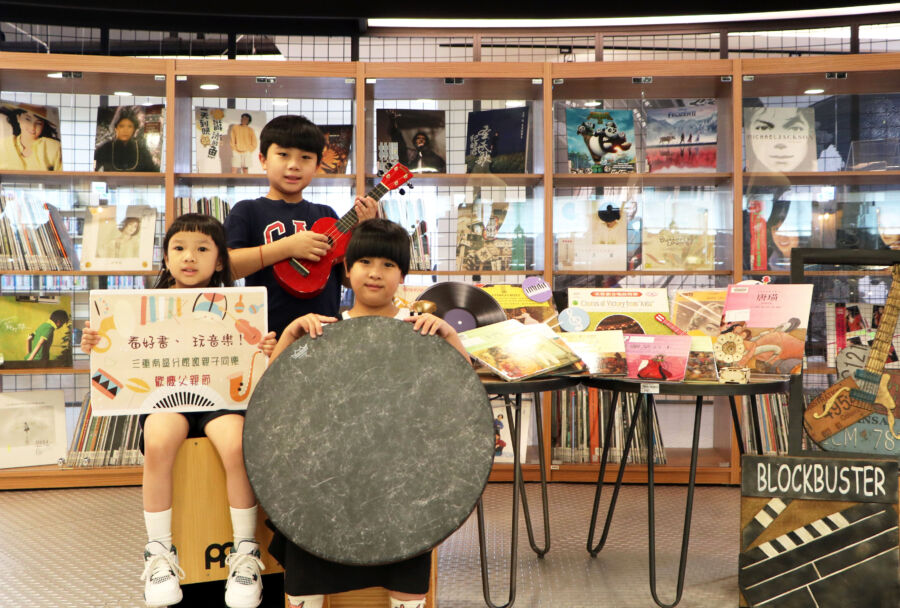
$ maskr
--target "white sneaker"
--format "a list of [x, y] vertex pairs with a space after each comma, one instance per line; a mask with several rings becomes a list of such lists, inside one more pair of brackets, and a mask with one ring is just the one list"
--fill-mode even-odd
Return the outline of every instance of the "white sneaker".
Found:
[[177, 553], [174, 545], [169, 551], [162, 542], [153, 541], [146, 544], [144, 554], [145, 566], [141, 579], [145, 581], [144, 600], [148, 608], [160, 608], [176, 604], [182, 600], [182, 593], [179, 580], [185, 576], [184, 572], [179, 565]]
[[226, 558], [226, 563], [229, 567], [229, 574], [226, 582], [225, 603], [230, 608], [257, 608], [262, 601], [262, 584], [260, 572], [265, 567], [260, 559], [259, 545], [256, 541], [242, 540], [239, 544]]

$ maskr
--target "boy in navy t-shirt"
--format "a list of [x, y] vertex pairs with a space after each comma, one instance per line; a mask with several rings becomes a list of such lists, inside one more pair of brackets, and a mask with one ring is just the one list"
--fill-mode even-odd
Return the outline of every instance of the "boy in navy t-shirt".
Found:
[[[267, 288], [269, 329], [279, 337], [286, 325], [299, 316], [309, 313], [338, 316], [341, 283], [343, 279], [342, 264], [334, 264], [323, 292], [311, 299], [296, 298], [279, 284], [270, 266], [288, 258], [317, 261], [329, 251], [330, 245], [327, 236], [309, 231], [316, 220], [325, 217], [338, 218], [332, 207], [311, 203], [303, 198], [303, 191], [309, 185], [321, 162], [326, 140], [318, 127], [303, 116], [286, 115], [277, 117], [265, 126], [260, 135], [260, 160], [271, 188], [266, 196], [237, 203], [226, 218], [225, 223], [231, 265], [235, 279], [245, 277], [247, 286], [263, 286]], [[372, 198], [357, 196], [354, 206], [360, 221], [376, 217], [378, 206]]]

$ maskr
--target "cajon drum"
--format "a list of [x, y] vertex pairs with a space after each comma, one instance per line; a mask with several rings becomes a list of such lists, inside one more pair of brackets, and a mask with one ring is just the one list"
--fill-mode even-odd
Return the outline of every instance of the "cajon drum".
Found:
[[[186, 575], [181, 584], [226, 580], [229, 571], [224, 561], [234, 542], [226, 491], [225, 472], [215, 448], [208, 438], [188, 438], [180, 448], [173, 467], [173, 540], [178, 552], [180, 564]], [[257, 540], [260, 544], [261, 558], [265, 566], [264, 574], [283, 572], [279, 564], [268, 554], [267, 548], [273, 534], [263, 523], [267, 517], [260, 506], [258, 515]]]
[[[335, 594], [327, 597], [323, 608], [386, 608], [390, 606], [389, 593], [384, 588], [376, 587]], [[432, 562], [429, 591], [426, 597], [426, 608], [436, 608], [437, 566], [437, 548], [432, 551]]]

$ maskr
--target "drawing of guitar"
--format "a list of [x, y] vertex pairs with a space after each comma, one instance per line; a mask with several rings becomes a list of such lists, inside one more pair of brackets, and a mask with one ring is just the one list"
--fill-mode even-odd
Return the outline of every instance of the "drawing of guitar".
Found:
[[[896, 402], [891, 393], [892, 385], [896, 386], [896, 374], [884, 373], [884, 367], [900, 311], [900, 265], [893, 265], [892, 270], [892, 282], [883, 316], [871, 348], [857, 346], [846, 349], [839, 355], [837, 363], [838, 374], [842, 379], [817, 396], [807, 407], [804, 413], [804, 425], [811, 438], [819, 443], [873, 413], [886, 414], [889, 431], [894, 438], [900, 439], [900, 433], [894, 428]], [[861, 369], [858, 362], [865, 359], [865, 366]]]
[[[328, 236], [331, 248], [318, 262], [289, 258], [273, 264], [273, 271], [278, 282], [287, 291], [298, 298], [313, 298], [324, 290], [333, 265], [342, 261], [353, 229], [359, 220], [353, 207], [341, 219], [330, 218], [321, 218], [314, 223], [309, 230]], [[366, 195], [377, 201], [388, 192], [405, 184], [413, 175], [406, 167], [398, 163], [393, 166], [384, 176], [378, 185]]]

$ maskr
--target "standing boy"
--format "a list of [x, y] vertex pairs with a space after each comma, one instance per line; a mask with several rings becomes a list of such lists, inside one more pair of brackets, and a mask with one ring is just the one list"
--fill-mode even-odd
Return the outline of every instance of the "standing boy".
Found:
[[[279, 336], [292, 320], [309, 312], [336, 318], [339, 309], [342, 266], [335, 263], [323, 292], [310, 299], [296, 298], [281, 287], [269, 266], [289, 258], [319, 261], [331, 247], [327, 236], [309, 231], [316, 220], [325, 217], [339, 217], [331, 207], [310, 202], [303, 198], [303, 191], [310, 183], [320, 165], [325, 144], [325, 137], [314, 123], [302, 116], [287, 115], [276, 117], [265, 126], [260, 135], [260, 160], [270, 186], [268, 194], [255, 200], [244, 200], [235, 205], [225, 222], [230, 257], [234, 278], [246, 277], [246, 285], [267, 287], [269, 328]], [[360, 221], [375, 218], [378, 204], [371, 198], [357, 196], [354, 206]]]

